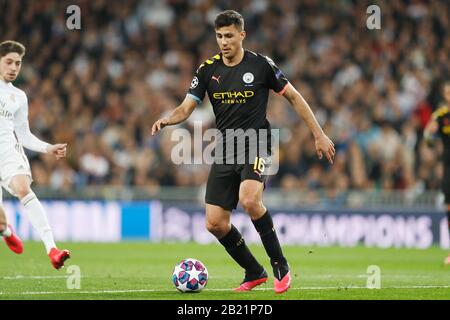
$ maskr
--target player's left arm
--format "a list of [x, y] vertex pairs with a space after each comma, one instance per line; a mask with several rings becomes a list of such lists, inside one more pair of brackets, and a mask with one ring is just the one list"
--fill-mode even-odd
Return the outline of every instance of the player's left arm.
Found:
[[41, 140], [31, 133], [28, 120], [28, 102], [25, 96], [25, 101], [15, 114], [14, 121], [14, 131], [19, 142], [21, 144], [26, 148], [33, 151], [43, 153], [49, 153], [54, 155], [57, 160], [66, 157], [67, 144], [50, 144], [45, 142]]
[[315, 142], [316, 151], [320, 159], [322, 159], [324, 153], [330, 163], [333, 164], [335, 153], [334, 143], [331, 140], [323, 131], [310, 107], [301, 94], [289, 83], [287, 83], [283, 95], [290, 103], [296, 111], [303, 119], [306, 123], [314, 136]]

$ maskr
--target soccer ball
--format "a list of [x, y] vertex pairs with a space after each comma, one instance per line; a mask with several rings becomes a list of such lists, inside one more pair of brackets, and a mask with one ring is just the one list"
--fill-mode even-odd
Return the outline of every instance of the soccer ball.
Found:
[[203, 263], [198, 260], [192, 258], [188, 258], [183, 260], [175, 266], [173, 273], [172, 279], [176, 289], [182, 292], [198, 292], [202, 290], [206, 285], [208, 280], [208, 273], [207, 269]]

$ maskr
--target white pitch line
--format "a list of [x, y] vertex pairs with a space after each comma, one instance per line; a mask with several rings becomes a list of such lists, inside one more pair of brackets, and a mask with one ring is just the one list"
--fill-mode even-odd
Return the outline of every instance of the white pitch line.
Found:
[[[49, 276], [27, 276], [18, 275], [14, 276], [5, 276], [0, 278], [2, 280], [19, 280], [38, 279], [62, 279], [67, 278], [71, 275], [67, 275]], [[86, 276], [81, 276], [81, 278], [86, 278]]]
[[0, 278], [3, 280], [19, 280], [36, 279], [56, 279], [65, 278], [69, 277], [67, 275], [55, 276], [25, 276], [18, 275], [14, 276], [7, 276]]
[[[142, 289], [131, 289], [129, 290], [96, 290], [89, 291], [85, 290], [81, 291], [81, 290], [39, 292], [0, 292], [0, 295], [41, 295], [64, 294], [97, 294], [120, 293], [128, 293], [151, 292], [164, 292], [171, 293], [175, 290]], [[340, 287], [334, 286], [333, 287], [329, 286], [330, 287], [312, 287], [290, 288], [289, 290], [301, 291], [302, 290], [342, 290], [361, 289], [365, 289], [370, 290], [364, 286], [338, 286]], [[403, 286], [383, 287], [379, 290], [386, 289], [443, 289], [450, 288], [450, 285], [446, 285], [436, 286], [431, 285], [429, 286]], [[218, 288], [214, 289], [205, 289], [205, 291], [228, 291], [232, 292], [232, 288]], [[255, 288], [254, 291], [272, 291], [272, 288]]]
[[[70, 275], [45, 276], [30, 276], [16, 275], [14, 276], [6, 276], [0, 277], [0, 280], [19, 280], [40, 279], [64, 279], [69, 277]], [[356, 275], [334, 275], [328, 274], [330, 275], [324, 274], [326, 275], [310, 275], [304, 276], [304, 278], [317, 279], [323, 279], [344, 278], [348, 278], [353, 279], [366, 278], [369, 276], [366, 274]], [[405, 279], [414, 278], [427, 279], [435, 279], [431, 276], [421, 275], [384, 275], [383, 278], [386, 279], [396, 278]], [[209, 279], [232, 279], [232, 277], [228, 277], [214, 276]], [[89, 276], [81, 276], [81, 278], [86, 278]]]

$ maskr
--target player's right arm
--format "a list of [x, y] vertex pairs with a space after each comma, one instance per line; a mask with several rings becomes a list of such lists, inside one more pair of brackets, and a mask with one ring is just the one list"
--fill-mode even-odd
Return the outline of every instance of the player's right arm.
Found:
[[156, 134], [159, 131], [166, 126], [171, 125], [175, 125], [184, 121], [188, 118], [196, 107], [197, 103], [193, 98], [187, 95], [182, 103], [172, 112], [170, 116], [162, 118], [158, 120], [153, 124], [152, 129], [152, 135]]
[[156, 134], [159, 131], [166, 126], [170, 125], [174, 125], [182, 122], [186, 120], [191, 114], [197, 105], [197, 104], [201, 103], [206, 91], [205, 70], [205, 64], [202, 64], [197, 70], [193, 78], [188, 92], [183, 102], [172, 112], [170, 116], [160, 119], [153, 124], [152, 129], [152, 135]]

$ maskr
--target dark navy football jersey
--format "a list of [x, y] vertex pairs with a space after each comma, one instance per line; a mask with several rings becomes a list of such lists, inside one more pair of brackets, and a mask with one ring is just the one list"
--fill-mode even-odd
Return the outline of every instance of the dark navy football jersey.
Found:
[[289, 82], [281, 71], [270, 58], [245, 50], [244, 57], [239, 64], [231, 67], [224, 65], [222, 55], [218, 54], [202, 63], [198, 69], [192, 81], [188, 94], [200, 103], [203, 99], [206, 91], [207, 92], [216, 117], [216, 128], [221, 131], [227, 129], [236, 129], [240, 128], [245, 130], [251, 128], [256, 129], [269, 127], [266, 114], [269, 93], [270, 89], [281, 94]]
[[240, 129], [247, 131], [251, 129], [257, 130], [264, 129], [270, 131], [270, 125], [266, 117], [269, 93], [270, 89], [282, 95], [287, 86], [288, 81], [282, 72], [270, 58], [245, 50], [243, 60], [238, 64], [231, 67], [223, 64], [222, 55], [218, 54], [202, 63], [196, 72], [187, 94], [199, 103], [203, 100], [206, 92], [212, 105], [216, 120], [216, 128], [224, 134], [227, 129], [235, 130]]

